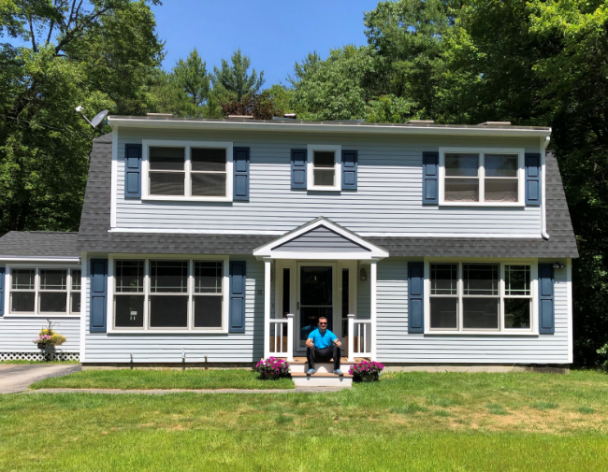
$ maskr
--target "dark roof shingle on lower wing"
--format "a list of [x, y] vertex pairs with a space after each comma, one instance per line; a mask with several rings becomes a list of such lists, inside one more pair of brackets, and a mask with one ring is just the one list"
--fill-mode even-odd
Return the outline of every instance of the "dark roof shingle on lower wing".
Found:
[[78, 257], [80, 254], [77, 243], [78, 233], [60, 232], [25, 232], [11, 231], [0, 238], [0, 259], [3, 256], [11, 256], [34, 257], [39, 256], [48, 257], [52, 256], [61, 257]]
[[[95, 139], [90, 160], [90, 168], [77, 243], [80, 250], [91, 252], [179, 254], [252, 254], [254, 249], [273, 240], [276, 236], [258, 235], [139, 233], [108, 232], [110, 227], [111, 167], [112, 142], [110, 134]], [[547, 229], [550, 236], [549, 241], [540, 239], [472, 238], [468, 239], [458, 238], [376, 237], [366, 238], [371, 242], [389, 251], [390, 256], [423, 257], [427, 256], [446, 257], [579, 257], [556, 159], [548, 153], [546, 170], [547, 176]]]

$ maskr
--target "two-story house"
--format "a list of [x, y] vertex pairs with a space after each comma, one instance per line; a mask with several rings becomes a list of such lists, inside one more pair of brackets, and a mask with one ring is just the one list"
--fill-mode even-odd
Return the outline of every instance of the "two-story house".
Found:
[[48, 318], [69, 341], [57, 351], [90, 364], [187, 363], [248, 365], [270, 355], [289, 358], [304, 356], [306, 336], [321, 316], [328, 316], [330, 327], [343, 341], [346, 356], [374, 358], [390, 365], [462, 364], [467, 365], [564, 365], [572, 362], [572, 259], [578, 255], [557, 162], [546, 150], [550, 128], [513, 126], [503, 123], [462, 126], [415, 122], [396, 125], [353, 122], [307, 122], [289, 119], [262, 121], [247, 119], [216, 120], [113, 116], [109, 120], [113, 132], [94, 141], [79, 234], [9, 233], [0, 239], [1, 290], [0, 357], [8, 358], [40, 355], [32, 340]]

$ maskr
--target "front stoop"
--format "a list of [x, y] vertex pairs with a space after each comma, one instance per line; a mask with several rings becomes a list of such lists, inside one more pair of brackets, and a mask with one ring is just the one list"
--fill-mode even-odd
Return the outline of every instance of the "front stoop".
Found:
[[333, 387], [352, 388], [352, 383], [353, 379], [351, 375], [345, 374], [341, 377], [333, 374], [323, 373], [316, 373], [308, 377], [305, 373], [294, 372], [291, 374], [292, 380], [297, 387]]

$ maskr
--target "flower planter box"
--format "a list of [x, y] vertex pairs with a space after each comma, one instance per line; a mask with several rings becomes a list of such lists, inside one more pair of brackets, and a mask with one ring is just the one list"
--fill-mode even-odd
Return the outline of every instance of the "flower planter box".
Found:
[[281, 375], [280, 374], [272, 373], [264, 373], [263, 375], [263, 379], [268, 380], [275, 380], [279, 379]]
[[364, 374], [360, 375], [360, 381], [363, 382], [370, 382], [377, 381], [378, 379], [377, 375], [372, 373], [367, 373], [369, 374]]
[[39, 349], [46, 349], [46, 343], [37, 343], [38, 350]]

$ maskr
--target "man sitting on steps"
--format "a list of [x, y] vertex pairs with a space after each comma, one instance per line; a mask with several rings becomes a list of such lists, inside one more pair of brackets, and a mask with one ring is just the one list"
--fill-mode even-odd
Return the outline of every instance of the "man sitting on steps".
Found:
[[334, 368], [333, 373], [342, 377], [343, 374], [340, 369], [340, 348], [342, 344], [334, 333], [327, 329], [328, 321], [326, 317], [320, 317], [318, 327], [309, 334], [306, 342], [307, 350], [307, 358], [309, 366], [307, 373], [309, 376], [315, 373], [315, 369], [314, 365], [315, 361], [326, 362], [333, 358], [334, 362]]

